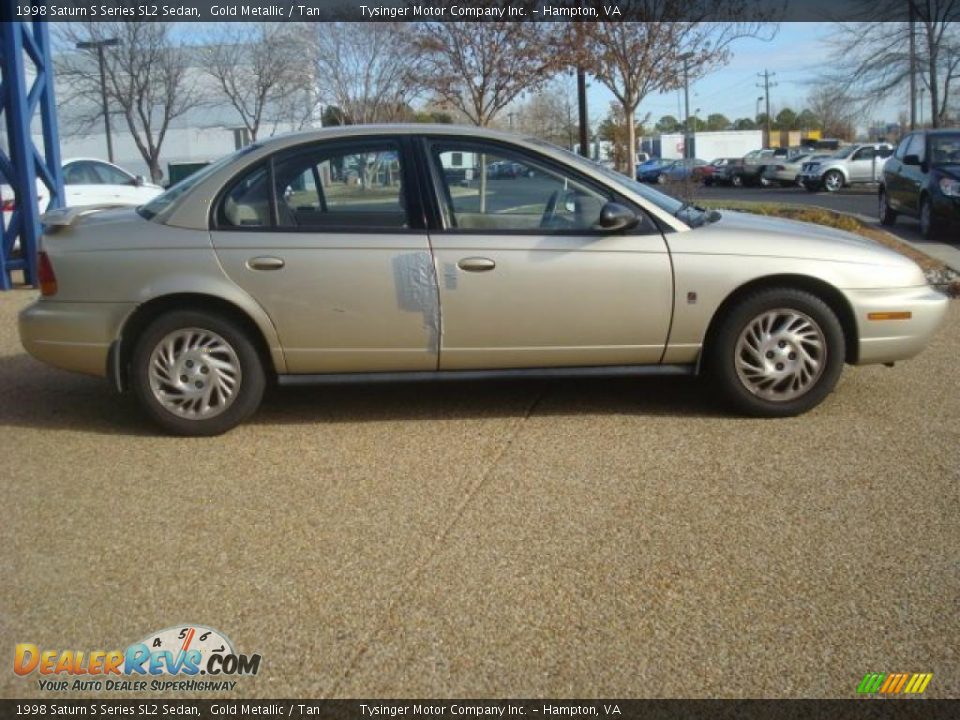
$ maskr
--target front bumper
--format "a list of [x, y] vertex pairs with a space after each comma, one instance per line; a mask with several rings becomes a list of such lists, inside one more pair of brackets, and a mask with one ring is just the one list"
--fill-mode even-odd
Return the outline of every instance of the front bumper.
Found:
[[110, 346], [119, 335], [124, 322], [136, 307], [136, 303], [84, 303], [62, 302], [41, 299], [21, 311], [18, 322], [20, 339], [25, 350], [38, 360], [63, 369], [98, 376], [106, 376]]
[[[846, 294], [851, 303], [857, 322], [859, 341], [857, 364], [889, 363], [913, 357], [923, 350], [943, 323], [949, 302], [948, 297], [929, 285], [897, 289], [845, 290]], [[871, 320], [868, 316], [872, 313], [886, 313], [890, 312], [910, 312], [910, 318], [903, 320]]]

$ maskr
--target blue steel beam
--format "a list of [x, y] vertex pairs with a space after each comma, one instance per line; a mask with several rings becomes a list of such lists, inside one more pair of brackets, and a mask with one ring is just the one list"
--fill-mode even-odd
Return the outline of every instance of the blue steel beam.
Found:
[[[0, 197], [5, 208], [12, 200], [13, 212], [4, 212], [0, 245], [0, 289], [10, 289], [12, 285], [11, 272], [22, 269], [27, 283], [35, 286], [37, 282], [37, 254], [41, 232], [37, 185], [38, 180], [46, 187], [50, 200], [44, 210], [63, 206], [64, 196], [54, 86], [53, 64], [47, 24], [42, 22], [1, 22], [0, 30], [0, 109], [6, 121], [8, 155], [0, 147], [0, 173], [4, 182], [13, 188], [13, 197]], [[31, 123], [38, 110], [42, 128], [43, 152], [34, 144], [31, 132]], [[33, 67], [32, 82], [27, 77], [28, 61]], [[15, 255], [14, 248], [19, 238], [20, 256]]]

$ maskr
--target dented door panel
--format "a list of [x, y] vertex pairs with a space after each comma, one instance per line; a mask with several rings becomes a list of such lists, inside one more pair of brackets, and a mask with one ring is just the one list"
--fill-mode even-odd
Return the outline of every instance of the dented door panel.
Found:
[[[213, 242], [226, 274], [261, 304], [276, 326], [290, 373], [359, 372], [436, 370], [438, 366], [439, 320], [437, 282], [427, 234], [416, 231], [394, 233], [212, 232]], [[265, 269], [252, 268], [250, 261], [261, 258], [277, 259], [283, 263], [261, 263]]]

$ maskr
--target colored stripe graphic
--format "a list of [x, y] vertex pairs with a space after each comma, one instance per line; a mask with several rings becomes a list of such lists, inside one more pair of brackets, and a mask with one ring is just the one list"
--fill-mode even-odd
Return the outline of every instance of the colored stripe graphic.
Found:
[[857, 694], [898, 694], [902, 692], [906, 694], [922, 694], [931, 681], [933, 673], [866, 673], [857, 688]]
[[864, 677], [857, 689], [857, 693], [870, 694], [878, 692], [881, 685], [886, 677], [886, 673], [867, 673]]

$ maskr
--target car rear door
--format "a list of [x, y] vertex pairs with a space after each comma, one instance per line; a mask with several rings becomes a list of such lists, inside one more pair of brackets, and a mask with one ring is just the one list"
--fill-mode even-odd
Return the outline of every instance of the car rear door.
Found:
[[[438, 270], [442, 325], [439, 368], [447, 370], [611, 365], [659, 363], [663, 353], [672, 312], [673, 285], [671, 265], [664, 239], [655, 224], [645, 214], [635, 230], [610, 234], [596, 229], [601, 207], [615, 195], [609, 189], [552, 160], [508, 143], [443, 136], [427, 139], [423, 145], [436, 204], [430, 235]], [[527, 169], [513, 180], [487, 179], [482, 167], [505, 158]], [[461, 181], [452, 170], [456, 156], [467, 158], [476, 170]]]
[[439, 313], [434, 266], [406, 138], [384, 136], [312, 143], [283, 151], [246, 170], [229, 185], [218, 202], [212, 240], [226, 273], [263, 306], [276, 326], [290, 373], [322, 373], [437, 370]]

